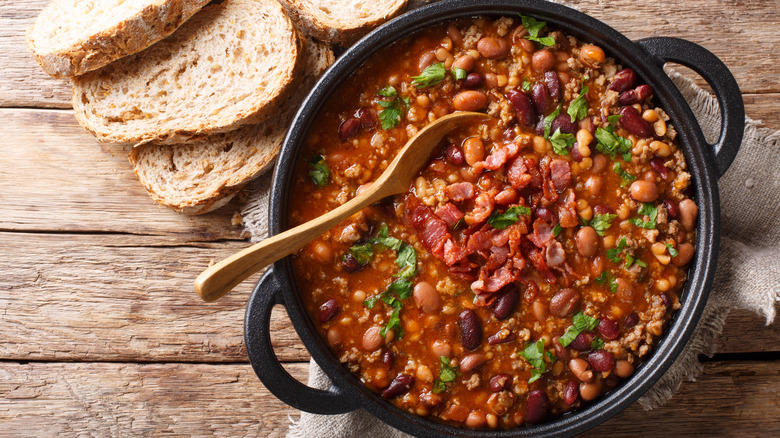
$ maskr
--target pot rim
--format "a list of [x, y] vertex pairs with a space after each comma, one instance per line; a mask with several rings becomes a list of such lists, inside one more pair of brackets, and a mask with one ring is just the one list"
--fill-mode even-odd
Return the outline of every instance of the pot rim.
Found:
[[289, 256], [275, 263], [274, 269], [288, 314], [299, 336], [314, 359], [336, 386], [374, 416], [401, 430], [415, 435], [487, 437], [552, 436], [572, 435], [588, 429], [608, 419], [634, 402], [660, 378], [680, 354], [694, 330], [708, 299], [718, 253], [720, 222], [720, 205], [713, 155], [689, 106], [662, 68], [662, 63], [620, 33], [598, 20], [583, 13], [558, 4], [529, 0], [446, 0], [408, 12], [376, 29], [346, 51], [320, 79], [300, 108], [287, 134], [274, 171], [269, 222], [269, 235], [280, 233], [286, 227], [287, 195], [290, 191], [292, 173], [305, 137], [315, 117], [333, 91], [375, 52], [426, 27], [459, 18], [478, 16], [513, 16], [519, 12], [546, 21], [551, 27], [600, 46], [623, 66], [633, 68], [643, 80], [654, 88], [656, 104], [665, 110], [678, 132], [678, 143], [684, 152], [699, 208], [699, 221], [696, 238], [697, 249], [681, 298], [681, 308], [674, 313], [665, 333], [648, 358], [636, 370], [633, 376], [596, 401], [547, 423], [502, 430], [475, 430], [456, 427], [405, 412], [369, 390], [333, 356], [306, 313], [295, 284]]

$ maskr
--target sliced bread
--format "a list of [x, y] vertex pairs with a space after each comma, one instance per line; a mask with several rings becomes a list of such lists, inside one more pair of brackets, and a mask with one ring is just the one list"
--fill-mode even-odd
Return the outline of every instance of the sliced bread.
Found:
[[43, 9], [27, 33], [27, 46], [46, 73], [54, 77], [75, 76], [100, 68], [120, 58], [140, 51], [169, 35], [194, 14], [207, 4], [209, 0], [54, 0]]
[[96, 136], [99, 141], [142, 143], [153, 141], [168, 144], [182, 143], [213, 134], [231, 131], [245, 125], [264, 121], [272, 115], [278, 101], [290, 87], [302, 63], [304, 41], [277, 0], [224, 0], [210, 3], [168, 37], [143, 51], [116, 61], [101, 69], [73, 78], [73, 105], [78, 122]]
[[357, 40], [373, 28], [392, 18], [403, 10], [408, 0], [279, 0], [293, 19], [305, 33], [321, 40], [342, 45], [347, 45]]
[[280, 148], [288, 126], [300, 103], [316, 80], [334, 60], [334, 55], [328, 46], [321, 43], [308, 42], [301, 85], [277, 107], [278, 114], [264, 123], [246, 126], [235, 131], [211, 136], [200, 142], [181, 145], [162, 145], [150, 143], [132, 149], [129, 157], [139, 179], [150, 195], [156, 202], [187, 214], [202, 214], [226, 204], [246, 183], [262, 174], [271, 167]]

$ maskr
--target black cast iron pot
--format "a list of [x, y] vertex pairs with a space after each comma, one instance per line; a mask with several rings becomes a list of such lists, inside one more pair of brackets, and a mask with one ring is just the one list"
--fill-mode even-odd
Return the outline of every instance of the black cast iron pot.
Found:
[[[529, 15], [545, 21], [552, 27], [598, 45], [625, 67], [632, 67], [642, 80], [653, 87], [655, 102], [667, 112], [678, 133], [678, 140], [686, 157], [699, 210], [695, 255], [681, 299], [682, 306], [675, 314], [664, 336], [647, 361], [638, 367], [633, 376], [611, 392], [581, 409], [544, 424], [505, 430], [468, 430], [447, 425], [400, 410], [365, 387], [358, 378], [341, 365], [318, 334], [305, 309], [295, 284], [289, 258], [276, 262], [259, 281], [249, 302], [245, 323], [245, 342], [252, 366], [262, 382], [279, 399], [298, 409], [319, 414], [337, 414], [363, 408], [381, 420], [403, 431], [418, 436], [500, 437], [573, 435], [601, 423], [631, 404], [652, 386], [670, 366], [686, 344], [706, 304], [717, 262], [720, 225], [720, 207], [717, 180], [727, 169], [736, 155], [741, 142], [744, 124], [744, 108], [739, 88], [725, 65], [706, 49], [685, 40], [660, 37], [633, 42], [603, 23], [578, 11], [553, 3], [525, 0], [451, 0], [433, 4], [403, 15], [377, 29], [344, 53], [319, 81], [300, 109], [285, 140], [274, 175], [269, 222], [270, 233], [275, 234], [285, 229], [293, 168], [312, 122], [331, 93], [374, 52], [425, 27], [460, 18], [481, 15]], [[334, 383], [328, 390], [316, 390], [296, 381], [280, 365], [270, 344], [270, 310], [277, 304], [284, 305], [299, 336], [312, 356]], [[688, 105], [661, 67], [669, 60], [692, 68], [709, 83], [719, 101], [722, 119], [722, 130], [716, 144], [708, 145]]]

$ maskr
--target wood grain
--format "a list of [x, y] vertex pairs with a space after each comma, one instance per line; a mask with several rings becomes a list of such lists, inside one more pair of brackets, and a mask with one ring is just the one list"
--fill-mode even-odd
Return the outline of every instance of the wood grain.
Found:
[[[718, 0], [701, 0], [694, 2], [605, 2], [601, 0], [587, 0], [575, 2], [579, 9], [605, 22], [633, 40], [651, 36], [672, 36], [687, 39], [708, 48], [725, 62], [735, 75], [743, 91], [747, 93], [780, 92], [780, 84], [776, 79], [776, 42], [780, 37], [780, 28], [776, 27], [777, 14], [769, 13], [780, 8], [777, 0], [764, 0], [725, 2]], [[48, 0], [27, 0], [23, 2], [0, 1], [0, 69], [0, 106], [8, 107], [28, 106], [70, 108], [70, 81], [52, 79], [45, 74], [25, 48], [24, 33]]]
[[[246, 364], [207, 365], [203, 364], [20, 363], [6, 362], [0, 365], [0, 421], [7, 436], [74, 436], [87, 430], [94, 436], [157, 436], [165, 434], [180, 436], [284, 436], [291, 418], [298, 418], [297, 411], [281, 403], [263, 387]], [[706, 363], [703, 373], [696, 383], [684, 382], [678, 394], [663, 407], [647, 412], [636, 404], [584, 435], [590, 437], [617, 436], [647, 437], [668, 436], [673, 423], [673, 436], [753, 436], [753, 431], [767, 437], [780, 432], [780, 369], [773, 363], [751, 362]], [[286, 367], [298, 380], [306, 380], [307, 364], [298, 363]]]

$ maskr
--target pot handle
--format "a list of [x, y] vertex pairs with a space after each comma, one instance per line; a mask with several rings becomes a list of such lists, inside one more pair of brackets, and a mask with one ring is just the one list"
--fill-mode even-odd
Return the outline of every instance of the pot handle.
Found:
[[276, 304], [284, 304], [280, 294], [281, 288], [274, 272], [273, 268], [269, 268], [258, 283], [249, 301], [245, 319], [245, 344], [252, 367], [261, 381], [272, 394], [292, 407], [311, 413], [328, 415], [350, 412], [357, 408], [355, 402], [349, 399], [339, 388], [332, 385], [327, 391], [309, 387], [299, 382], [284, 369], [274, 353], [270, 337], [271, 311]]
[[666, 62], [676, 62], [690, 68], [703, 77], [713, 90], [719, 104], [721, 116], [721, 129], [719, 137], [713, 147], [717, 172], [719, 177], [725, 173], [735, 158], [741, 145], [745, 122], [745, 116], [744, 105], [741, 92], [734, 77], [723, 62], [708, 50], [699, 45], [683, 39], [667, 37], [655, 37], [638, 40], [637, 44], [660, 61], [661, 66]]

